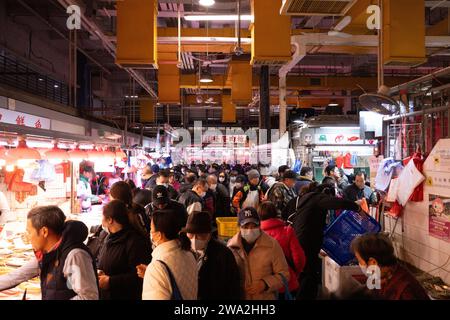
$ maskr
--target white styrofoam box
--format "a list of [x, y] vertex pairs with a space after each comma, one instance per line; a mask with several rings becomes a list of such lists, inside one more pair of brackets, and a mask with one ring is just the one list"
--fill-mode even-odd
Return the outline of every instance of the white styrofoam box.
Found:
[[445, 253], [449, 255], [450, 255], [450, 242], [445, 241], [443, 240], [439, 240], [439, 251], [443, 253]]
[[341, 266], [332, 259], [327, 256], [322, 259], [322, 266], [323, 270], [322, 275], [322, 283], [324, 288], [329, 292], [336, 292], [342, 287], [343, 283], [348, 276], [357, 275], [362, 275], [362, 272], [359, 266]]

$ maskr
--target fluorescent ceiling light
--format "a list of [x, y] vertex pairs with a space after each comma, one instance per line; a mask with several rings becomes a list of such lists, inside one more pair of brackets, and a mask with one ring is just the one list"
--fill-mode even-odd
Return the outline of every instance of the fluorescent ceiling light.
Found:
[[215, 0], [199, 0], [199, 4], [203, 6], [211, 6], [215, 4]]
[[330, 103], [327, 105], [331, 107], [335, 106], [339, 106], [339, 104], [337, 103]]
[[[188, 21], [237, 21], [238, 19], [238, 15], [186, 15], [184, 18]], [[241, 15], [240, 17], [241, 21], [249, 21], [253, 22], [255, 18], [251, 15]]]

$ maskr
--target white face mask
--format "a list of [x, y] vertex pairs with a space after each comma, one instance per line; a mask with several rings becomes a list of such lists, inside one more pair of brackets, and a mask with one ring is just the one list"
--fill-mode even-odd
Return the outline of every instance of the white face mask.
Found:
[[253, 243], [258, 239], [261, 234], [261, 232], [259, 228], [251, 229], [242, 229], [241, 227], [241, 235], [249, 244]]
[[167, 188], [168, 188], [169, 184], [170, 183], [157, 183], [157, 185], [163, 186]]
[[211, 186], [210, 184], [210, 189], [214, 191], [216, 190], [217, 186], [217, 184], [212, 184]]
[[225, 178], [221, 177], [219, 177], [219, 182], [224, 182], [225, 180]]
[[240, 189], [238, 188], [242, 188], [242, 184], [240, 183], [236, 183], [235, 186], [235, 188]]
[[189, 240], [192, 242], [191, 243], [191, 247], [193, 251], [197, 252], [201, 251], [201, 252], [205, 251], [206, 248], [208, 243], [208, 240], [202, 240], [194, 238]]
[[230, 176], [230, 181], [234, 183], [236, 181], [236, 177], [232, 176], [231, 178]]
[[206, 196], [206, 192], [202, 192], [202, 194], [201, 192], [199, 196], [202, 198], [204, 198]]

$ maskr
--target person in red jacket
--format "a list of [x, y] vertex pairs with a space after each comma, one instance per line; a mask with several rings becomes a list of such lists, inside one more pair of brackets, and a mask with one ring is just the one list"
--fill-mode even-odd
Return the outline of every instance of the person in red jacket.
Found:
[[[260, 204], [258, 208], [258, 213], [261, 219], [261, 226], [262, 230], [272, 237], [277, 240], [281, 247], [288, 263], [290, 275], [290, 279], [288, 283], [289, 289], [293, 296], [295, 296], [296, 292], [299, 288], [299, 276], [306, 264], [306, 257], [304, 251], [296, 237], [294, 229], [279, 218], [277, 209], [274, 203], [269, 201], [267, 201]], [[279, 293], [284, 293], [284, 287]]]

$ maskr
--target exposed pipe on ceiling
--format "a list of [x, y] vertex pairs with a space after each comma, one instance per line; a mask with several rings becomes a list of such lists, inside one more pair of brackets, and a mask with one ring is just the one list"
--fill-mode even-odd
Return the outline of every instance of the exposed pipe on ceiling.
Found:
[[399, 91], [402, 89], [406, 89], [411, 86], [419, 84], [423, 82], [428, 81], [441, 76], [446, 76], [450, 75], [450, 67], [449, 67], [442, 69], [422, 77], [391, 88], [391, 94]]

